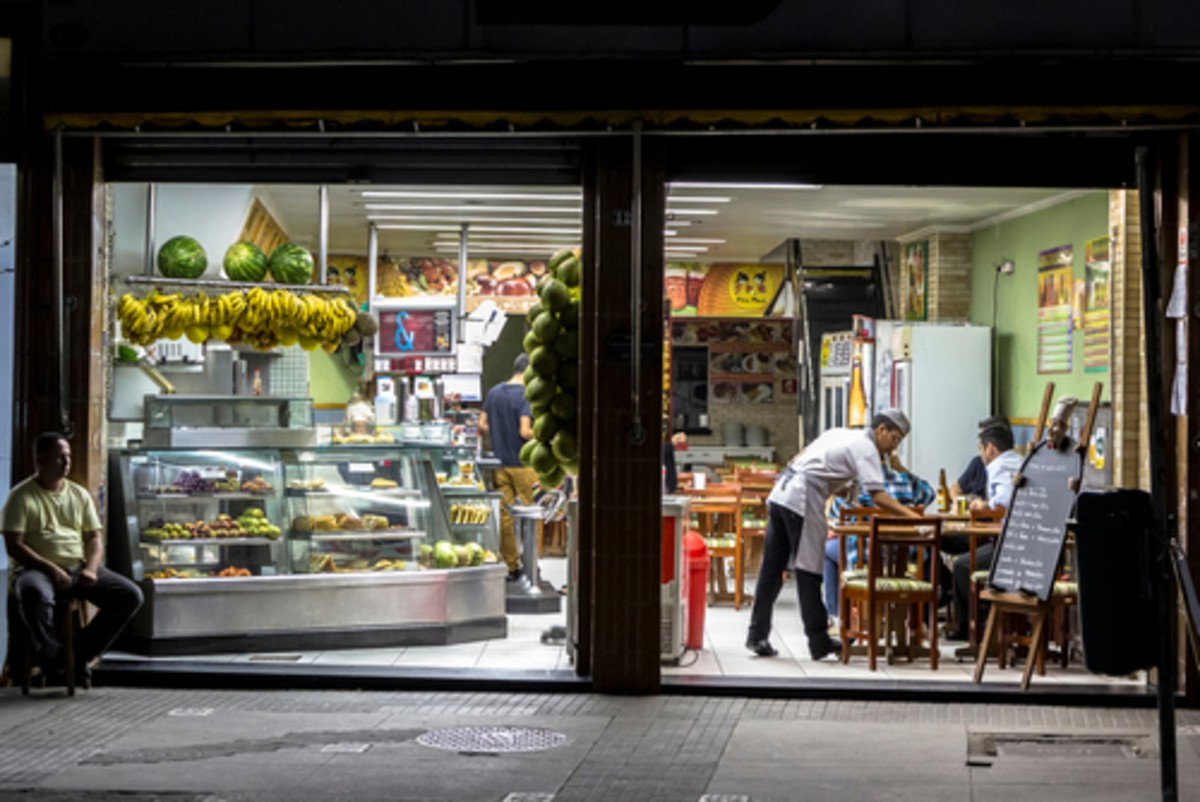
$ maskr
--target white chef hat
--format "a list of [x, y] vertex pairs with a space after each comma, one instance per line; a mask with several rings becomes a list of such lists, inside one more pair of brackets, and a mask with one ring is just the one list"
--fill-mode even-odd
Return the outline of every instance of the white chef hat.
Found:
[[904, 412], [897, 408], [888, 408], [877, 413], [876, 419], [884, 419], [895, 428], [900, 431], [903, 435], [907, 436], [911, 428], [909, 420]]

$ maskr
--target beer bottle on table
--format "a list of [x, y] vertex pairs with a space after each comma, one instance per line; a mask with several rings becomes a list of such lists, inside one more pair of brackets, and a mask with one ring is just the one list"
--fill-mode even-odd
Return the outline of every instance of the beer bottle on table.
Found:
[[950, 494], [946, 480], [946, 473], [943, 467], [939, 473], [939, 482], [937, 490], [937, 500], [939, 512], [947, 513], [950, 509]]

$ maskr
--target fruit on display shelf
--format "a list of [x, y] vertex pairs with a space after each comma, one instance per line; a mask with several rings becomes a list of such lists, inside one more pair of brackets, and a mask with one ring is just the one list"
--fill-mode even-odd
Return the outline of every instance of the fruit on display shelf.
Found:
[[441, 569], [456, 567], [459, 561], [458, 554], [453, 544], [448, 541], [443, 540], [438, 542], [434, 545], [433, 552], [433, 563], [436, 568]]
[[523, 346], [530, 359], [529, 369], [525, 373], [525, 394], [534, 417], [534, 437], [523, 446], [520, 452], [521, 462], [534, 469], [542, 486], [549, 489], [560, 486], [566, 475], [577, 474], [579, 460], [576, 416], [578, 376], [578, 329], [582, 266], [578, 249], [563, 249], [549, 259], [546, 272], [537, 288], [539, 299], [525, 316], [531, 328], [523, 340]]
[[250, 508], [236, 519], [227, 514], [218, 515], [213, 521], [165, 522], [158, 520], [150, 521], [148, 526], [140, 532], [144, 540], [179, 540], [224, 539], [255, 537], [278, 539], [283, 532], [280, 528], [269, 521], [264, 512], [257, 508]]
[[157, 265], [162, 275], [169, 278], [186, 279], [195, 279], [202, 275], [207, 267], [207, 255], [200, 243], [191, 237], [181, 235], [170, 238], [159, 249], [157, 256]]
[[242, 282], [258, 282], [263, 280], [266, 276], [268, 268], [268, 259], [265, 253], [255, 243], [244, 241], [232, 244], [226, 251], [223, 262], [225, 273], [230, 280]]
[[311, 284], [315, 265], [311, 253], [304, 247], [295, 243], [289, 242], [278, 246], [272, 251], [269, 261], [269, 269], [272, 277], [277, 283], [292, 284]]
[[347, 342], [347, 335], [357, 337], [358, 311], [351, 298], [326, 297], [277, 288], [272, 290], [254, 287], [246, 291], [239, 290], [211, 297], [202, 293], [186, 298], [181, 293], [163, 294], [156, 287], [143, 299], [126, 292], [118, 301], [116, 309], [121, 335], [125, 340], [144, 346], [161, 339], [177, 339], [184, 336], [196, 344], [212, 339], [235, 343], [244, 342], [260, 350], [270, 350], [277, 346], [300, 345], [308, 351], [320, 347], [331, 353]]

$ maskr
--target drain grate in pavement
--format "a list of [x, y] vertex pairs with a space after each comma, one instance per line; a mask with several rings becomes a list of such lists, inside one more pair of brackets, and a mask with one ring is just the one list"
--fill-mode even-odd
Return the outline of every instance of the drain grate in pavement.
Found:
[[416, 742], [428, 747], [452, 751], [471, 753], [509, 753], [542, 751], [565, 745], [569, 740], [565, 734], [544, 728], [521, 726], [464, 726], [429, 731], [417, 737]]
[[989, 766], [998, 757], [1045, 760], [1074, 760], [1086, 758], [1113, 759], [1144, 759], [1157, 756], [1151, 738], [1147, 735], [1108, 734], [1096, 735], [1042, 733], [982, 733], [971, 733], [968, 740], [968, 765]]

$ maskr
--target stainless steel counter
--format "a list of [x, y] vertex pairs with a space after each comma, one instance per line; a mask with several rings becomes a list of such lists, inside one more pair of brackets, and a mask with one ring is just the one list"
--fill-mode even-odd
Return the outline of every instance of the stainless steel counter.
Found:
[[506, 568], [502, 565], [488, 565], [471, 568], [393, 572], [292, 575], [235, 578], [147, 580], [142, 583], [147, 602], [129, 629], [129, 639], [146, 651], [180, 653], [230, 650], [236, 640], [251, 648], [344, 648], [353, 645], [391, 645], [443, 643], [487, 637], [504, 637], [507, 631], [504, 617]]

